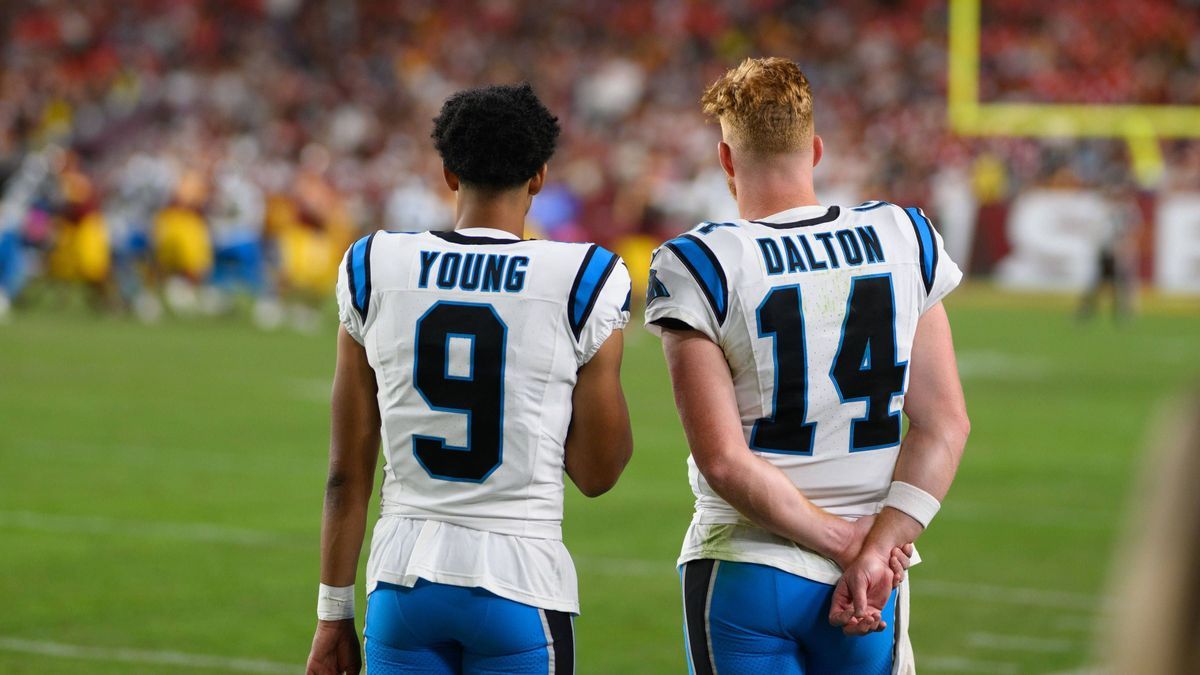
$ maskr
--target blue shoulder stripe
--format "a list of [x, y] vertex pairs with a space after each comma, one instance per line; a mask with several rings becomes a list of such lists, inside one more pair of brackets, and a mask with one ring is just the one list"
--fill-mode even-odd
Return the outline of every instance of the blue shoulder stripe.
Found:
[[583, 327], [593, 308], [607, 279], [619, 260], [616, 255], [600, 246], [593, 244], [588, 250], [584, 257], [569, 294], [568, 305], [568, 316], [571, 329], [576, 339], [580, 337]]
[[728, 307], [728, 285], [724, 271], [714, 253], [697, 236], [686, 234], [669, 241], [665, 244], [684, 264], [700, 286], [713, 310], [719, 325], [724, 323]]
[[365, 321], [368, 313], [371, 293], [370, 252], [376, 232], [360, 239], [353, 244], [347, 259], [347, 274], [352, 302], [361, 319]]
[[938, 258], [937, 247], [932, 225], [929, 220], [919, 208], [909, 207], [904, 209], [915, 229], [919, 246], [920, 259], [923, 282], [927, 293], [932, 290]]

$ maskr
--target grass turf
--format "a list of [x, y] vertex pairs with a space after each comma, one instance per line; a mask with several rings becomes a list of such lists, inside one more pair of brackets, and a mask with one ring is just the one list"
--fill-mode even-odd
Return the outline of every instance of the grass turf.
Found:
[[[311, 636], [317, 569], [317, 535], [326, 457], [328, 389], [334, 351], [332, 336], [259, 332], [237, 321], [171, 321], [150, 328], [120, 319], [38, 310], [0, 326], [0, 665], [0, 672], [221, 672], [230, 666], [163, 652], [256, 661], [239, 665], [269, 671], [303, 663]], [[1200, 376], [1200, 309], [1192, 302], [1157, 303], [1128, 326], [1074, 323], [1067, 299], [1011, 296], [980, 287], [963, 289], [948, 300], [974, 430], [959, 478], [936, 524], [920, 541], [925, 563], [914, 570], [913, 637], [922, 671], [1050, 672], [1084, 664], [1131, 482], [1158, 406]], [[683, 672], [679, 598], [673, 562], [691, 509], [684, 464], [686, 455], [656, 339], [636, 329], [629, 336], [624, 377], [635, 429], [635, 458], [616, 490], [590, 501], [568, 487], [564, 534], [579, 567], [583, 612], [577, 623], [579, 673]]]

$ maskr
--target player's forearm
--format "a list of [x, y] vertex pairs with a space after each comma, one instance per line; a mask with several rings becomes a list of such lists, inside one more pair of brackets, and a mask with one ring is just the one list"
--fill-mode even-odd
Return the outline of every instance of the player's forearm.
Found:
[[663, 335], [663, 345], [681, 421], [696, 465], [716, 493], [756, 525], [827, 557], [841, 561], [854, 535], [849, 523], [818, 508], [807, 499], [781, 470], [753, 454], [747, 447], [729, 369], [721, 348], [697, 331], [666, 330]]
[[920, 488], [940, 501], [945, 497], [956, 474], [969, 433], [969, 422], [965, 413], [948, 413], [934, 424], [924, 426], [913, 423], [905, 436], [893, 476], [895, 480], [905, 482]]
[[589, 497], [599, 496], [613, 487], [631, 458], [633, 446], [629, 415], [620, 380], [620, 372], [623, 349], [623, 331], [615, 330], [587, 364], [580, 369], [572, 400], [573, 413], [565, 444], [564, 465], [566, 472], [582, 493]]
[[346, 472], [336, 466], [332, 466], [326, 486], [321, 531], [321, 583], [331, 586], [348, 586], [354, 583], [366, 527], [367, 513], [373, 479], [372, 472]]
[[828, 558], [841, 560], [853, 537], [850, 523], [821, 509], [808, 500], [778, 468], [748, 453], [743, 455], [734, 453], [734, 459], [714, 462], [701, 469], [710, 486], [727, 502], [753, 523]]
[[572, 481], [586, 497], [597, 497], [614, 487], [631, 457], [632, 451], [632, 440], [627, 423], [622, 431], [619, 427], [588, 442], [568, 438], [565, 462], [565, 471]]
[[618, 381], [614, 389], [605, 396], [596, 396], [578, 401], [565, 444], [564, 467], [568, 475], [585, 496], [596, 497], [610, 490], [616, 483], [631, 458], [633, 446], [629, 415]]
[[[956, 473], [969, 432], [969, 424], [964, 413], [960, 415], [947, 414], [931, 427], [912, 425], [904, 439], [893, 479], [921, 489], [939, 501], [945, 498]], [[924, 526], [913, 517], [889, 506], [880, 513], [864, 544], [864, 549], [883, 555], [898, 547], [914, 542], [924, 530]]]
[[329, 470], [325, 493], [321, 540], [321, 583], [331, 586], [348, 586], [353, 584], [365, 531], [368, 505], [373, 484], [381, 438], [379, 410], [376, 403], [376, 381], [364, 349], [341, 327], [338, 336], [338, 355], [331, 400], [331, 433]]

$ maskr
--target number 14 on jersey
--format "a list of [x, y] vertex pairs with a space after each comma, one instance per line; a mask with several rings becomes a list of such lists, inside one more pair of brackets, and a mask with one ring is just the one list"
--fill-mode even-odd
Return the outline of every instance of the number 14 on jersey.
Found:
[[[852, 281], [837, 352], [829, 376], [841, 402], [862, 401], [866, 403], [866, 415], [852, 421], [849, 448], [852, 453], [896, 446], [901, 440], [900, 412], [890, 412], [892, 398], [903, 394], [907, 363], [898, 361], [895, 319], [895, 300], [891, 274], [856, 276]], [[809, 372], [801, 288], [798, 284], [771, 288], [757, 310], [758, 336], [772, 340], [775, 366], [774, 400], [771, 415], [757, 420], [751, 433], [750, 447], [759, 451], [804, 455], [813, 455], [816, 423], [807, 421], [809, 394]]]

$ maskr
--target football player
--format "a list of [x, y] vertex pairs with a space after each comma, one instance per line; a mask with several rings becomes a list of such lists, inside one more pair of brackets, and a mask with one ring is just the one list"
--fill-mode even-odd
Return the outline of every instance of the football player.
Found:
[[[678, 407], [691, 450], [688, 469], [697, 507], [679, 559], [684, 600], [687, 657], [693, 673], [886, 673], [912, 670], [905, 615], [907, 583], [901, 583], [911, 544], [934, 516], [953, 479], [969, 429], [943, 298], [962, 278], [924, 212], [875, 200], [850, 208], [820, 204], [813, 188], [813, 170], [824, 150], [813, 126], [813, 101], [807, 80], [796, 64], [782, 58], [748, 59], [709, 87], [702, 99], [705, 113], [721, 122], [720, 160], [742, 218], [704, 224], [658, 248], [651, 266], [646, 314], [647, 327], [661, 335]], [[902, 434], [901, 413], [909, 418], [909, 432]]]
[[354, 243], [346, 254], [336, 288], [341, 321], [333, 392], [331, 457], [323, 517], [318, 625], [308, 663], [309, 674], [359, 672], [359, 647], [354, 625], [354, 583], [380, 441], [385, 455], [381, 516], [375, 526], [367, 569], [366, 660], [370, 673], [572, 673], [574, 657], [572, 617], [579, 612], [575, 569], [561, 537], [564, 472], [589, 497], [613, 487], [631, 455], [631, 430], [619, 378], [631, 279], [619, 257], [596, 245], [523, 240], [525, 215], [544, 182], [560, 126], [528, 85], [489, 87], [459, 92], [446, 101], [434, 124], [433, 138], [444, 163], [445, 183], [457, 193], [455, 230], [443, 232], [377, 232]]
[[13, 172], [6, 179], [0, 191], [0, 320], [4, 319], [9, 311], [12, 301], [17, 298], [25, 285], [28, 273], [25, 257], [23, 241], [26, 223], [32, 210], [47, 188], [51, 174], [53, 158], [57, 151], [52, 150], [27, 154]]

